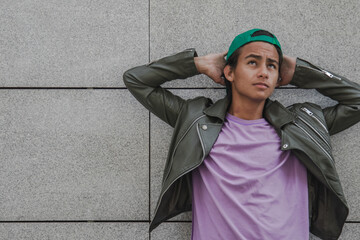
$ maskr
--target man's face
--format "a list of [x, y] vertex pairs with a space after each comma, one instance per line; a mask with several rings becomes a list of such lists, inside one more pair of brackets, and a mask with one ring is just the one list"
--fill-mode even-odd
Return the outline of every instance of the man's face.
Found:
[[232, 84], [232, 93], [233, 101], [241, 101], [264, 102], [272, 93], [277, 84], [279, 75], [279, 56], [275, 47], [271, 44], [264, 42], [252, 42], [244, 46], [239, 50], [241, 51], [239, 56], [237, 65], [235, 69], [231, 69], [230, 65], [225, 67], [230, 69], [224, 71], [226, 77]]

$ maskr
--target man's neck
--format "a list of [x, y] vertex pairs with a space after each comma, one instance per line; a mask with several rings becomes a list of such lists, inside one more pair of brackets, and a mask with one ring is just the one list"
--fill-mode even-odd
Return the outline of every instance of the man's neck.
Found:
[[230, 114], [239, 118], [246, 120], [253, 120], [263, 118], [263, 111], [265, 103], [265, 101], [258, 102], [242, 100], [235, 100], [233, 99], [228, 111]]

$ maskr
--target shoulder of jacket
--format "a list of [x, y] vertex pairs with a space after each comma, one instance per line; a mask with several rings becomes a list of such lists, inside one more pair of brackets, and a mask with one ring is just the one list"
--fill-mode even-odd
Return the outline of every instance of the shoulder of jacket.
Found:
[[200, 117], [204, 115], [206, 115], [202, 112], [207, 108], [213, 104], [212, 100], [209, 98], [203, 96], [199, 96], [194, 98], [188, 99], [186, 101], [179, 116], [179, 120], [185, 125], [189, 120], [191, 121]]
[[208, 107], [213, 104], [213, 103], [212, 99], [203, 96], [199, 96], [194, 98], [188, 99], [186, 100], [186, 104], [190, 107]]
[[303, 102], [301, 103], [296, 103], [291, 105], [286, 108], [291, 109], [297, 110], [302, 108], [300, 107], [304, 107], [319, 111], [322, 111], [322, 109], [320, 105], [310, 102]]

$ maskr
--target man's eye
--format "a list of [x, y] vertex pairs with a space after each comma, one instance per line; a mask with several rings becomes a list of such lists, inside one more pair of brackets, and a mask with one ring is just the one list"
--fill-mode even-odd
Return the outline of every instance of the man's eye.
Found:
[[267, 65], [271, 68], [276, 69], [276, 65], [272, 64]]
[[257, 63], [254, 61], [249, 61], [248, 64], [251, 65], [255, 65]]

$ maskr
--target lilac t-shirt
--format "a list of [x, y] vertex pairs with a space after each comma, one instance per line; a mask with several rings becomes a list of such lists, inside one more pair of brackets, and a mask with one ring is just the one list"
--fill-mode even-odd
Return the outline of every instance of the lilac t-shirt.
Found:
[[280, 150], [281, 141], [275, 130], [265, 119], [249, 120], [243, 120], [231, 115], [227, 114], [225, 123], [211, 151], [200, 167], [193, 171], [192, 175], [193, 181], [193, 215], [192, 240], [225, 240], [242, 239], [246, 240], [265, 239], [279, 240], [283, 239], [302, 240], [309, 238], [307, 175], [306, 169], [298, 159], [289, 151]]

